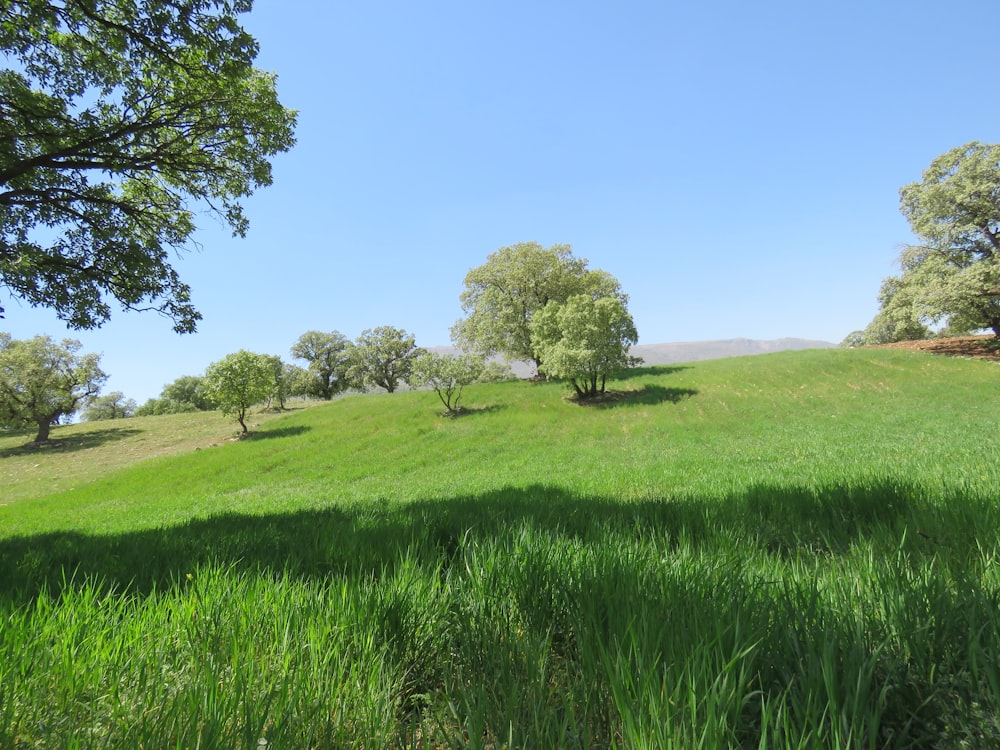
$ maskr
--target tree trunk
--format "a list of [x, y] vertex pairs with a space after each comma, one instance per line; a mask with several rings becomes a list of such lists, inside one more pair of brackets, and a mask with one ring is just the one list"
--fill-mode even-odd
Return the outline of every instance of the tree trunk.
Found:
[[989, 225], [985, 225], [981, 227], [981, 229], [988, 240], [993, 249], [993, 255], [1000, 254], [1000, 237], [997, 232], [992, 231]]
[[47, 419], [41, 419], [37, 421], [38, 427], [38, 432], [33, 442], [36, 444], [44, 443], [48, 441], [50, 432], [51, 420]]
[[541, 360], [537, 358], [531, 358], [534, 364], [536, 369], [536, 379], [543, 381], [548, 381], [548, 377], [542, 368], [543, 364]]

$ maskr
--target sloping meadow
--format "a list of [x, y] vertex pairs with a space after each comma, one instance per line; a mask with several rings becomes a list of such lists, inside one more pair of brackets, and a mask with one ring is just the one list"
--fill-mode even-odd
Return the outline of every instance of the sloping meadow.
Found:
[[[884, 350], [816, 350], [635, 370], [612, 382], [609, 397], [584, 406], [558, 384], [517, 382], [470, 387], [459, 418], [443, 418], [433, 392], [350, 397], [266, 422], [248, 439], [93, 472], [68, 492], [25, 494], [0, 509], [0, 747], [443, 748], [993, 747], [1000, 743], [1000, 578], [998, 570], [1000, 369], [990, 363]], [[126, 450], [132, 434], [104, 436]]]

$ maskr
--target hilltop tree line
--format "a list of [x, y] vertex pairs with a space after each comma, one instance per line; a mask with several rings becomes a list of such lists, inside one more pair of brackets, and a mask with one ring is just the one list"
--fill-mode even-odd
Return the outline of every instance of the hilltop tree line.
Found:
[[545, 248], [532, 241], [502, 248], [468, 273], [460, 300], [466, 317], [454, 325], [451, 338], [462, 353], [448, 356], [418, 347], [412, 334], [389, 325], [368, 329], [352, 341], [338, 331], [302, 333], [289, 352], [306, 366], [284, 362], [280, 357], [241, 350], [211, 364], [201, 376], [184, 376], [165, 386], [159, 396], [139, 406], [119, 392], [99, 395], [107, 376], [100, 368], [98, 355], [79, 355], [80, 343], [69, 338], [59, 343], [44, 335], [24, 342], [0, 337], [0, 425], [37, 425], [36, 443], [47, 439], [50, 425], [82, 409], [83, 419], [91, 420], [217, 409], [237, 420], [245, 434], [247, 412], [258, 403], [281, 409], [291, 396], [328, 400], [346, 391], [380, 389], [392, 394], [402, 385], [431, 388], [437, 393], [447, 414], [456, 414], [465, 385], [511, 377], [510, 367], [497, 359], [533, 361], [539, 377], [565, 380], [580, 399], [604, 394], [608, 378], [617, 370], [638, 363], [627, 351], [639, 338], [618, 281], [606, 271], [588, 269], [587, 260], [574, 257], [568, 244]]
[[[501, 374], [486, 363], [491, 356], [534, 362], [539, 376], [565, 380], [582, 399], [603, 393], [610, 373], [636, 363], [627, 353], [638, 337], [618, 280], [603, 270], [589, 270], [586, 260], [574, 257], [568, 244], [545, 248], [533, 242], [499, 248], [484, 264], [469, 271], [459, 300], [466, 316], [452, 327], [452, 341], [465, 353], [460, 357], [446, 357], [421, 349], [406, 331], [388, 326], [366, 330], [353, 342], [337, 331], [304, 333], [291, 349], [292, 356], [307, 363], [305, 368], [283, 362], [278, 356], [238, 352], [210, 366], [204, 376], [186, 376], [165, 387], [160, 397], [138, 407], [118, 391], [101, 397], [100, 389], [106, 378], [95, 355], [78, 355], [79, 343], [68, 338], [58, 345], [47, 336], [20, 342], [0, 333], [0, 425], [36, 424], [38, 442], [46, 440], [50, 425], [84, 407], [84, 418], [98, 419], [216, 407], [235, 417], [246, 432], [246, 409], [264, 401], [282, 408], [288, 396], [328, 399], [348, 389], [381, 388], [391, 393], [401, 384], [433, 387], [449, 414], [456, 412], [464, 385]], [[879, 313], [865, 330], [852, 333], [843, 343], [854, 345], [990, 330], [1000, 338], [1000, 146], [972, 142], [935, 158], [921, 181], [901, 188], [901, 209], [921, 243], [906, 247], [901, 258], [902, 273], [883, 281]]]

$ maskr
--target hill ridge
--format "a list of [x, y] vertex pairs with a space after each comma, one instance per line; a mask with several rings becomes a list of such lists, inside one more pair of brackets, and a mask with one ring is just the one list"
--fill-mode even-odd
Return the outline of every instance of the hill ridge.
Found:
[[[789, 337], [774, 339], [754, 339], [742, 337], [736, 337], [727, 339], [641, 344], [631, 347], [630, 355], [642, 358], [644, 365], [663, 365], [771, 353], [780, 351], [822, 348], [836, 348], [836, 344], [827, 341]], [[534, 365], [523, 361], [515, 361], [510, 363], [515, 374], [520, 377], [527, 377], [534, 374]], [[428, 349], [443, 354], [455, 354], [460, 350], [453, 346], [435, 346]]]

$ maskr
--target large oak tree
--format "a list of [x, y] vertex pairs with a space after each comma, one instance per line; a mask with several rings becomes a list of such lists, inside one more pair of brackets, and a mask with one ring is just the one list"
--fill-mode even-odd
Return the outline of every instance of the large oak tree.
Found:
[[34, 425], [37, 429], [34, 443], [44, 443], [49, 439], [50, 427], [62, 417], [71, 415], [84, 403], [96, 396], [108, 378], [99, 366], [99, 354], [78, 354], [82, 344], [72, 338], [57, 342], [48, 336], [39, 336], [26, 340], [15, 340], [7, 333], [0, 333], [0, 424], [17, 425]]
[[501, 248], [488, 256], [486, 263], [470, 270], [465, 278], [465, 288], [460, 297], [462, 308], [468, 315], [452, 327], [452, 339], [459, 348], [487, 357], [502, 353], [507, 359], [533, 361], [539, 367], [542, 359], [532, 339], [531, 324], [533, 316], [551, 302], [563, 303], [574, 295], [585, 295], [595, 299], [610, 296], [626, 301], [617, 280], [605, 271], [588, 269], [588, 260], [573, 256], [570, 245], [554, 245], [547, 249], [536, 242], [527, 242]]
[[348, 374], [352, 344], [343, 334], [335, 330], [328, 333], [313, 330], [303, 333], [291, 348], [291, 356], [308, 362], [309, 381], [306, 393], [330, 401], [333, 396], [345, 390], [349, 386]]
[[348, 372], [350, 381], [362, 388], [374, 386], [380, 387], [391, 393], [395, 391], [401, 382], [408, 382], [412, 371], [414, 360], [423, 350], [415, 346], [415, 337], [404, 330], [390, 326], [381, 326], [373, 329], [366, 329], [356, 340], [350, 350], [351, 365]]
[[988, 328], [1000, 337], [1000, 145], [972, 142], [943, 153], [923, 172], [922, 180], [901, 188], [901, 208], [919, 242], [904, 249], [900, 260], [902, 273], [884, 280], [880, 295], [881, 310], [863, 335], [866, 343], [879, 343], [930, 334], [933, 327], [942, 326], [944, 331], [959, 334]]
[[73, 328], [93, 328], [108, 320], [114, 299], [125, 309], [155, 309], [171, 319], [177, 332], [193, 332], [200, 317], [191, 300], [190, 290], [171, 265], [172, 255], [191, 247], [197, 211], [216, 213], [241, 237], [249, 226], [240, 201], [272, 180], [271, 157], [292, 147], [295, 113], [278, 102], [274, 76], [253, 67], [259, 45], [238, 23], [237, 15], [250, 11], [253, 0], [6, 0], [0, 20], [0, 84], [0, 289], [35, 306], [50, 307]]

